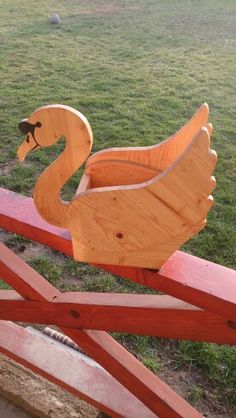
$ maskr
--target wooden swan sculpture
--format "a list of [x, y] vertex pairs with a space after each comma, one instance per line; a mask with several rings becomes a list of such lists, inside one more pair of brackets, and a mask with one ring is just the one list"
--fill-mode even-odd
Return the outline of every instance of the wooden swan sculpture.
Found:
[[215, 187], [215, 180], [212, 175], [216, 162], [216, 153], [210, 149], [210, 138], [213, 128], [208, 122], [208, 106], [204, 103], [182, 129], [162, 143], [148, 147], [108, 149], [94, 154], [88, 159], [85, 170], [75, 197], [69, 202], [61, 201], [60, 192], [63, 186], [89, 156], [93, 141], [92, 131], [88, 122], [82, 114], [68, 106], [52, 105], [37, 109], [29, 118], [22, 121], [19, 126], [26, 137], [18, 150], [18, 159], [23, 160], [28, 152], [41, 147], [49, 147], [56, 143], [63, 135], [66, 139], [66, 146], [61, 155], [41, 174], [36, 185], [33, 196], [36, 207], [41, 216], [51, 224], [69, 229], [72, 238], [74, 258], [83, 262], [103, 264], [123, 265], [158, 269], [179, 247], [201, 230], [205, 226], [207, 214], [213, 203], [211, 193]]

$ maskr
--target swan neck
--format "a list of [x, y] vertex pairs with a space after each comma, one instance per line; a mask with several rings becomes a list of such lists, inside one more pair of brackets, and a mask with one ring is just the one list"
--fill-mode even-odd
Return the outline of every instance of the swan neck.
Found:
[[[67, 227], [66, 217], [67, 209], [70, 203], [68, 202], [62, 201], [60, 193], [63, 187], [69, 179], [79, 168], [87, 158], [90, 152], [92, 144], [92, 131], [84, 128], [88, 128], [80, 121], [79, 129], [65, 129], [60, 136], [64, 135], [66, 139], [66, 146], [64, 150], [56, 160], [42, 173], [37, 182], [33, 195], [35, 204], [38, 211], [43, 218], [53, 225], [65, 228]], [[72, 126], [76, 127], [75, 122]]]

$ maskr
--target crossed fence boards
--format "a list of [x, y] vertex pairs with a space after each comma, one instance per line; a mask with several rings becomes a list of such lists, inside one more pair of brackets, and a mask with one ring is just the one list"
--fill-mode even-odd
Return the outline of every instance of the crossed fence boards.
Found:
[[[236, 273], [232, 270], [196, 257], [177, 251], [168, 262], [158, 271], [120, 266], [99, 265], [97, 267], [169, 295], [132, 295], [81, 293], [61, 293], [1, 243], [0, 250], [0, 277], [15, 290], [0, 290], [0, 351], [69, 391], [88, 401], [113, 417], [145, 418], [158, 417], [178, 417], [193, 418], [203, 416], [145, 367], [106, 332], [115, 331], [171, 338], [178, 338], [213, 342], [221, 344], [236, 344]], [[4, 189], [0, 189], [0, 226], [6, 229], [51, 247], [68, 255], [72, 255], [71, 239], [67, 231], [50, 225], [41, 219], [34, 208], [32, 199], [24, 197]], [[54, 324], [77, 343], [96, 363], [79, 354], [66, 350], [60, 345], [9, 321], [17, 321], [48, 324]]]

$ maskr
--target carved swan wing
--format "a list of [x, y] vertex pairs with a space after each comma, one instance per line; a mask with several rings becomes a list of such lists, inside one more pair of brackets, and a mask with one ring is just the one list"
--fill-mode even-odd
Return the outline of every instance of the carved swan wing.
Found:
[[151, 179], [162, 172], [174, 162], [180, 156], [183, 151], [190, 143], [201, 127], [206, 126], [211, 135], [212, 127], [208, 122], [209, 112], [208, 104], [204, 103], [179, 131], [160, 143], [151, 146], [143, 147], [112, 148], [100, 151], [94, 154], [87, 160], [86, 167], [86, 174], [89, 175], [93, 187], [103, 187], [109, 185], [120, 185], [140, 183]]
[[210, 149], [210, 136], [207, 128], [203, 126], [175, 161], [165, 170], [160, 174], [146, 182], [139, 184], [91, 189], [77, 196], [71, 203], [67, 211], [67, 226], [71, 232], [75, 259], [83, 261], [98, 263], [116, 264], [152, 268], [159, 268], [170, 256], [180, 246], [205, 226], [206, 216], [212, 204], [213, 200], [210, 194], [215, 186], [215, 180], [211, 176], [216, 163], [216, 153]]

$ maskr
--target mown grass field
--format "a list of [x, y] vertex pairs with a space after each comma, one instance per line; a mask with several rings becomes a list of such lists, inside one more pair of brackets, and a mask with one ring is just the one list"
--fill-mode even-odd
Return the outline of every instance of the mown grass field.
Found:
[[[208, 218], [208, 225], [203, 232], [186, 244], [183, 249], [193, 254], [230, 267], [236, 268], [236, 96], [235, 92], [236, 76], [236, 0], [131, 0], [83, 1], [73, 0], [30, 2], [19, 0], [8, 2], [1, 0], [0, 25], [0, 148], [1, 186], [30, 196], [38, 175], [62, 151], [62, 143], [51, 149], [40, 150], [29, 156], [24, 166], [16, 161], [16, 150], [23, 137], [18, 130], [18, 122], [43, 104], [58, 103], [67, 104], [81, 111], [88, 118], [94, 133], [94, 151], [113, 146], [136, 146], [153, 144], [162, 140], [181, 127], [203, 102], [208, 101], [214, 130], [213, 139], [214, 147], [218, 154], [218, 163], [216, 173], [217, 187], [214, 193], [215, 205]], [[222, 412], [227, 418], [236, 400], [236, 352], [234, 348], [184, 342], [166, 342], [145, 337], [132, 337], [117, 335], [120, 339], [154, 371], [188, 368], [201, 374], [202, 379], [192, 382], [184, 394], [192, 403], [201, 404], [210, 411]], [[140, 291], [139, 287], [53, 254], [39, 254], [35, 257], [28, 256], [32, 265], [63, 289], [130, 292]], [[18, 237], [10, 236], [6, 242], [17, 251], [23, 246], [23, 253], [31, 245]], [[80, 177], [79, 172], [71, 179], [63, 194], [68, 198], [73, 195]], [[49, 26], [48, 19], [53, 12], [59, 13], [63, 22], [57, 26]], [[164, 365], [165, 357], [161, 351], [164, 346], [171, 360], [169, 366]]]

